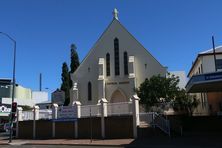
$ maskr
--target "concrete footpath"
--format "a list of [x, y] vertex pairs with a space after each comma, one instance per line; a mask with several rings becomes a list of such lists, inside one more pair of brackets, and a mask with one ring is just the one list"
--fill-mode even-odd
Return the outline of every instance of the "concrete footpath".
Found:
[[218, 135], [214, 135], [206, 134], [208, 135], [201, 134], [197, 134], [199, 135], [188, 135], [181, 137], [150, 137], [139, 139], [107, 139], [103, 140], [99, 139], [94, 139], [93, 138], [92, 143], [90, 139], [52, 139], [44, 140], [36, 139], [38, 140], [26, 139], [14, 139], [10, 144], [8, 143], [8, 139], [4, 139], [0, 140], [0, 145], [30, 145], [53, 145], [60, 146], [58, 145], [71, 146], [81, 146], [112, 147], [140, 147], [171, 148], [194, 148], [199, 147], [210, 148], [214, 147], [215, 148], [221, 148], [222, 146], [222, 136]]
[[56, 139], [40, 140], [36, 140], [18, 139], [14, 139], [13, 138], [12, 143], [8, 143], [8, 138], [6, 141], [6, 139], [4, 140], [0, 140], [0, 145], [83, 145], [100, 146], [124, 146], [128, 145], [134, 141], [134, 139], [117, 139], [103, 140], [97, 139], [99, 140], [93, 139], [92, 141], [89, 139]]

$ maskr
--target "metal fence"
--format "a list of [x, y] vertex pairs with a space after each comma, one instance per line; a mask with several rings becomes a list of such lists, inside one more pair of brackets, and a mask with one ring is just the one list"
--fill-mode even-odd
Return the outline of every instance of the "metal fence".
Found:
[[142, 112], [144, 113], [139, 113], [140, 125], [150, 125], [154, 124], [154, 112]]
[[169, 120], [166, 119], [161, 115], [155, 112], [144, 112], [146, 113], [141, 113], [139, 114], [140, 120], [140, 126], [145, 126], [150, 125], [152, 126], [157, 127], [164, 132], [170, 136], [170, 124]]
[[100, 107], [102, 106], [98, 105], [84, 105], [86, 106], [81, 106], [81, 117], [84, 118], [92, 116], [94, 117], [101, 116], [101, 108]]
[[132, 114], [132, 102], [122, 102], [120, 103], [111, 103], [107, 104], [107, 114], [108, 116], [119, 115], [127, 115]]
[[[119, 103], [108, 103], [107, 106], [107, 115], [110, 116], [119, 115], [117, 116], [124, 115], [132, 115], [132, 102], [123, 102]], [[82, 118], [84, 118], [92, 116], [93, 117], [100, 117], [101, 115], [101, 104], [96, 104], [98, 105], [88, 105], [80, 106], [81, 119]], [[40, 108], [39, 113], [36, 118], [36, 120], [45, 119], [45, 120], [50, 119], [52, 119], [52, 110], [50, 109], [41, 109]], [[32, 111], [23, 111], [22, 114], [22, 119], [25, 120], [33, 120], [34, 118], [34, 112]], [[73, 108], [73, 106], [65, 106], [66, 109], [67, 108]], [[58, 108], [58, 112], [59, 112], [61, 108], [64, 108], [65, 107], [60, 107]]]

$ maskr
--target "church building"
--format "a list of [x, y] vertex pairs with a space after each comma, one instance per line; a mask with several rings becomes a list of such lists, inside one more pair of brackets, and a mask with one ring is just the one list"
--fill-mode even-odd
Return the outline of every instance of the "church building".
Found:
[[123, 102], [129, 101], [131, 97], [135, 94], [135, 89], [139, 87], [141, 83], [143, 83], [145, 79], [159, 74], [162, 76], [166, 76], [167, 69], [162, 65], [144, 48], [142, 44], [137, 41], [120, 22], [118, 18], [118, 13], [117, 9], [114, 9], [113, 14], [113, 19], [109, 25], [91, 49], [78, 68], [75, 72], [71, 74], [71, 78], [73, 83], [73, 87], [70, 91], [70, 106], [73, 101], [80, 101], [84, 105], [97, 104], [99, 100], [105, 98], [108, 102], [112, 103]]

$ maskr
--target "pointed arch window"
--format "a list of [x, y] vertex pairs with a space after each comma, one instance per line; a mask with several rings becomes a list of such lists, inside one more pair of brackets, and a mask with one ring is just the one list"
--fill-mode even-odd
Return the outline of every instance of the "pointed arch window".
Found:
[[91, 101], [92, 99], [92, 87], [91, 82], [88, 82], [88, 101]]
[[106, 75], [109, 76], [110, 76], [110, 54], [108, 52], [106, 55]]
[[128, 55], [126, 51], [124, 53], [124, 74], [127, 75], [128, 75]]
[[119, 75], [120, 74], [119, 59], [119, 42], [118, 38], [115, 38], [114, 41], [114, 63], [115, 69], [114, 67], [115, 71], [115, 75]]

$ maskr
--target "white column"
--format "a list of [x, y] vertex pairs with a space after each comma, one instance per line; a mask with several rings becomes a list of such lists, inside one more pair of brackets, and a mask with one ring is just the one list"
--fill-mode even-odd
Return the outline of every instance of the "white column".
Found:
[[134, 56], [129, 56], [129, 61], [128, 59], [129, 65], [129, 77], [128, 77], [130, 80], [130, 85], [132, 92], [131, 90], [132, 94], [130, 95], [134, 95], [134, 93], [133, 93], [135, 88], [137, 87], [136, 84], [136, 78], [135, 74], [136, 76], [135, 71], [135, 60]]
[[17, 107], [17, 116], [16, 129], [16, 138], [18, 138], [19, 134], [19, 121], [20, 121], [24, 120], [22, 118], [22, 110], [24, 110], [20, 107]]
[[101, 107], [101, 134], [103, 139], [105, 139], [105, 117], [107, 117], [107, 103], [108, 101], [104, 98], [103, 98], [99, 100], [99, 104]]
[[[58, 105], [57, 104], [53, 104], [52, 107], [52, 120], [53, 120], [57, 119], [58, 111]], [[52, 124], [52, 137], [55, 138], [55, 121], [53, 121]]]
[[99, 70], [98, 83], [98, 98], [105, 98], [105, 85], [104, 76], [105, 70], [104, 66], [105, 62], [104, 64], [104, 58], [99, 58], [99, 64], [98, 62], [99, 66]]
[[39, 118], [39, 107], [38, 106], [34, 106], [33, 109], [33, 139], [37, 138], [36, 137], [36, 120], [40, 119]]
[[[71, 98], [70, 100], [72, 100], [70, 101], [71, 103], [70, 103], [72, 105], [74, 101], [78, 101], [80, 99], [78, 98], [78, 86], [76, 82], [73, 83], [73, 87], [70, 89], [70, 98]], [[72, 102], [71, 101], [72, 101]]]
[[137, 126], [139, 126], [139, 121], [140, 123], [139, 116], [139, 100], [140, 100], [138, 96], [137, 95], [133, 95], [132, 98], [132, 105], [133, 119], [133, 132], [134, 138], [137, 138]]
[[75, 123], [75, 125], [74, 129], [75, 127], [75, 138], [78, 138], [78, 118], [81, 118], [81, 103], [78, 101], [74, 101], [73, 104], [74, 108], [76, 112], [76, 115], [75, 115], [77, 119], [77, 121], [75, 121], [74, 125]]

